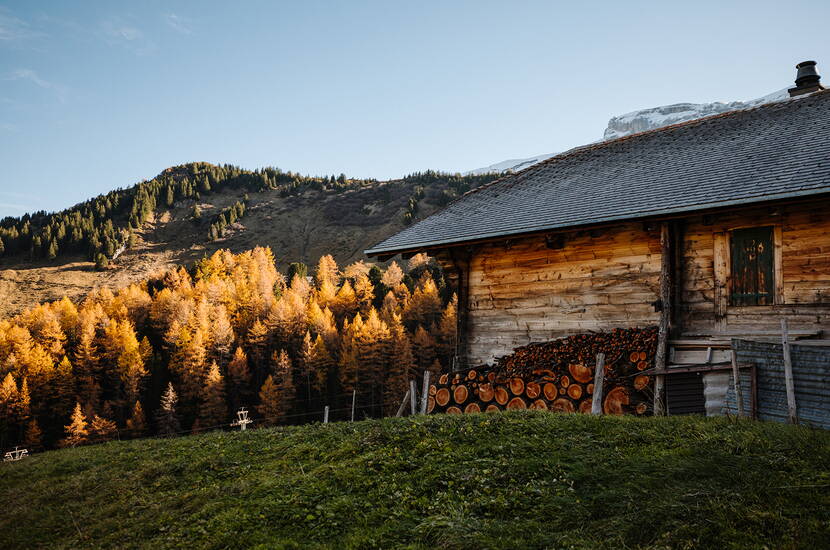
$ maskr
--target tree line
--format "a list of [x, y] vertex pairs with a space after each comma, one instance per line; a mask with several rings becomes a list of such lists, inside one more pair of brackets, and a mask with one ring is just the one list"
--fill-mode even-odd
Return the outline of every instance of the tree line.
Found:
[[412, 257], [405, 269], [394, 262], [385, 268], [359, 261], [341, 269], [330, 255], [321, 257], [311, 278], [305, 265], [292, 263], [285, 275], [278, 272], [269, 248], [257, 248], [235, 255], [223, 249], [196, 263], [191, 269], [177, 268], [115, 292], [103, 288], [76, 303], [66, 299], [37, 306], [0, 325], [0, 447], [20, 444], [35, 449], [85, 444], [120, 438], [205, 430], [228, 424], [238, 407], [247, 406], [260, 426], [318, 420], [324, 404], [336, 409], [350, 406], [355, 391], [359, 418], [393, 414], [406, 392], [408, 380], [450, 368], [455, 345], [456, 299], [440, 268], [424, 255]]
[[[56, 213], [38, 212], [20, 217], [6, 217], [0, 221], [0, 256], [54, 259], [62, 255], [82, 254], [102, 269], [117, 253], [133, 245], [133, 233], [157, 211], [187, 201], [198, 201], [212, 193], [228, 189], [236, 189], [254, 193], [269, 190], [278, 190], [282, 197], [298, 195], [309, 189], [333, 192], [340, 192], [378, 185], [378, 180], [347, 178], [345, 174], [326, 176], [307, 176], [271, 167], [251, 171], [227, 164], [192, 163], [167, 169], [157, 177], [125, 189], [117, 189]], [[433, 186], [441, 205], [474, 187], [493, 180], [496, 176], [492, 174], [472, 176], [427, 171], [409, 175], [398, 181], [404, 185], [418, 187], [406, 207], [405, 221], [410, 224], [417, 212], [417, 201], [424, 196], [424, 186]], [[244, 214], [244, 200], [212, 222], [207, 238], [213, 240], [220, 237], [226, 226]], [[389, 186], [379, 186], [389, 200]], [[198, 205], [194, 209], [194, 218], [199, 218]]]

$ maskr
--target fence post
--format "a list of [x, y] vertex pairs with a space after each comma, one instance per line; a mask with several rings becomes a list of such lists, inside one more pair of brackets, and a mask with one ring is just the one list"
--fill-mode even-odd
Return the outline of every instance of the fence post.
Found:
[[426, 414], [427, 410], [428, 396], [430, 375], [430, 371], [424, 371], [423, 384], [421, 400], [420, 414]]
[[410, 389], [409, 393], [410, 397], [411, 413], [413, 415], [417, 413], [416, 407], [417, 395], [416, 383], [415, 380], [410, 380]]
[[602, 415], [602, 399], [604, 375], [604, 364], [605, 358], [604, 353], [597, 353], [596, 360], [594, 386], [591, 414], [594, 415]]
[[781, 318], [782, 340], [782, 346], [784, 365], [785, 383], [787, 400], [788, 414], [788, 423], [795, 424], [798, 422], [794, 387], [794, 382], [792, 368], [791, 354], [788, 339], [788, 327], [786, 318]]
[[328, 423], [329, 417], [329, 407], [327, 404], [324, 409], [324, 414], [323, 423], [326, 424]]
[[353, 392], [351, 408], [351, 422], [354, 422], [355, 409], [356, 399], [356, 388]]
[[410, 390], [407, 390], [399, 407], [395, 416], [397, 417], [401, 417], [408, 401], [409, 399], [410, 394]]

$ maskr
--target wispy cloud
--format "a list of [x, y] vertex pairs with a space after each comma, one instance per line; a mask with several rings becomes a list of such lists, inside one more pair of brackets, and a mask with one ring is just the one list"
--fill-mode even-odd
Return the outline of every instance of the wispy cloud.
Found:
[[21, 68], [13, 71], [4, 79], [8, 81], [27, 81], [43, 89], [48, 90], [54, 93], [60, 102], [65, 102], [67, 93], [67, 88], [63, 85], [52, 82], [43, 78], [34, 70], [26, 68]]
[[63, 103], [66, 99], [67, 89], [65, 86], [55, 83], [40, 77], [36, 71], [26, 68], [22, 68], [12, 72], [6, 79], [10, 81], [18, 81], [20, 80], [27, 81], [43, 89], [51, 91], [55, 94], [58, 100]]
[[190, 22], [188, 19], [177, 15], [173, 13], [169, 13], [164, 16], [166, 24], [171, 28], [177, 32], [187, 35], [193, 34]]
[[21, 40], [35, 37], [41, 35], [41, 33], [33, 30], [28, 23], [12, 15], [6, 8], [0, 7], [0, 42], [7, 43], [17, 42]]
[[104, 20], [101, 24], [101, 31], [104, 38], [108, 43], [115, 45], [119, 45], [128, 49], [139, 56], [155, 50], [155, 44], [144, 36], [146, 35], [137, 26], [122, 18], [118, 17], [114, 17]]

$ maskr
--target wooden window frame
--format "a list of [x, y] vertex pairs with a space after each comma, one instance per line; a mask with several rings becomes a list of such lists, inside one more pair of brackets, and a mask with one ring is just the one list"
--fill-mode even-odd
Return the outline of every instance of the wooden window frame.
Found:
[[726, 314], [730, 308], [757, 308], [770, 307], [770, 305], [732, 305], [730, 299], [732, 292], [731, 253], [732, 232], [739, 229], [769, 227], [773, 227], [773, 301], [772, 306], [784, 304], [783, 259], [783, 228], [781, 224], [765, 224], [759, 223], [731, 227], [713, 234], [713, 260], [715, 303], [715, 316], [717, 321], [725, 320]]

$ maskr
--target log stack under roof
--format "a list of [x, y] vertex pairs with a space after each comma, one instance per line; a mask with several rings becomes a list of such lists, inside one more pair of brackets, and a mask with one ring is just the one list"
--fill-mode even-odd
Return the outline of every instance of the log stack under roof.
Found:
[[562, 412], [577, 412], [590, 413], [593, 396], [593, 385], [596, 354], [602, 352], [606, 355], [603, 407], [604, 414], [630, 414], [643, 415], [652, 413], [653, 385], [652, 376], [637, 374], [653, 366], [657, 343], [657, 327], [649, 327], [644, 329], [617, 329], [607, 332], [581, 334], [543, 343], [536, 343], [516, 348], [512, 354], [498, 359], [495, 365], [484, 365], [466, 370], [441, 375], [436, 383], [430, 387], [428, 399], [428, 412], [453, 414], [518, 409], [535, 409]]

